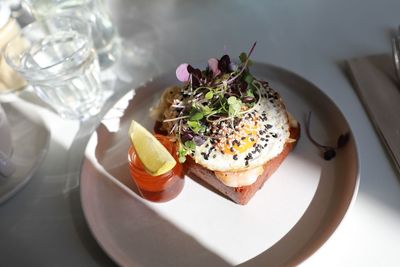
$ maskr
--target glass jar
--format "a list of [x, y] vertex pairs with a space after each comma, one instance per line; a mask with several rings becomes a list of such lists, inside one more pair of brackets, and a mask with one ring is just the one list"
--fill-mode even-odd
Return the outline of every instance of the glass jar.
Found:
[[[20, 32], [20, 28], [18, 24], [15, 19], [11, 16], [11, 12], [9, 6], [4, 3], [0, 3], [0, 94], [7, 93], [23, 88], [26, 84], [25, 80], [7, 64], [2, 53], [3, 50], [7, 43], [16, 35]], [[22, 43], [19, 39], [14, 48], [12, 49], [16, 50], [19, 49]]]
[[129, 167], [131, 176], [143, 198], [155, 202], [165, 202], [173, 199], [182, 191], [184, 183], [184, 173], [182, 165], [178, 161], [176, 154], [176, 147], [174, 143], [170, 142], [166, 136], [159, 135], [155, 134], [156, 138], [161, 142], [174, 157], [177, 163], [173, 169], [163, 175], [153, 176], [146, 172], [132, 145], [129, 149], [128, 154]]

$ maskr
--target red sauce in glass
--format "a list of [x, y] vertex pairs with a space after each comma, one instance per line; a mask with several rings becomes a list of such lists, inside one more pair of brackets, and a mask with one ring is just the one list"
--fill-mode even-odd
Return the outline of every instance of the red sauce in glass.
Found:
[[131, 176], [143, 198], [155, 202], [166, 202], [176, 197], [182, 190], [184, 183], [184, 172], [181, 164], [179, 164], [176, 154], [176, 147], [174, 143], [170, 142], [166, 136], [156, 134], [155, 136], [174, 157], [176, 159], [177, 163], [171, 171], [159, 176], [153, 176], [146, 172], [132, 145], [129, 149], [128, 154], [129, 167]]

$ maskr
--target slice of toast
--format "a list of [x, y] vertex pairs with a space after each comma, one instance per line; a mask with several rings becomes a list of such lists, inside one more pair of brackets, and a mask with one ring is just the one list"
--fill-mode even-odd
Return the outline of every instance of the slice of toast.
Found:
[[194, 161], [191, 157], [187, 157], [187, 160], [185, 164], [186, 169], [189, 176], [200, 183], [204, 182], [217, 192], [239, 204], [244, 205], [248, 203], [249, 201], [264, 184], [267, 179], [275, 172], [283, 161], [288, 155], [295, 145], [300, 136], [300, 126], [297, 122], [297, 125], [290, 128], [290, 139], [293, 139], [293, 142], [286, 142], [281, 153], [269, 161], [263, 166], [264, 170], [262, 174], [257, 179], [253, 184], [247, 186], [233, 187], [226, 186], [215, 176], [214, 172], [194, 162]]

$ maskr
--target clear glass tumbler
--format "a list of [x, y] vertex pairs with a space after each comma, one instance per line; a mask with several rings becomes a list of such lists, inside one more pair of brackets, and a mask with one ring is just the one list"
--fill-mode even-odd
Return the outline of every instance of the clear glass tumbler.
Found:
[[88, 21], [91, 26], [92, 37], [95, 49], [99, 59], [100, 68], [105, 69], [112, 65], [119, 58], [120, 49], [120, 45], [116, 28], [113, 24], [105, 6], [103, 0], [25, 0], [31, 9], [33, 16], [37, 19], [42, 19], [50, 14], [53, 15], [57, 14], [60, 15], [64, 14], [79, 17], [80, 19]]
[[99, 112], [104, 102], [103, 91], [101, 87], [99, 63], [94, 48], [90, 33], [90, 27], [88, 23], [77, 18], [66, 16], [56, 16], [29, 24], [13, 39], [9, 42], [5, 49], [5, 56], [7, 63], [17, 71], [32, 85], [39, 97], [51, 106], [64, 118], [85, 120]]

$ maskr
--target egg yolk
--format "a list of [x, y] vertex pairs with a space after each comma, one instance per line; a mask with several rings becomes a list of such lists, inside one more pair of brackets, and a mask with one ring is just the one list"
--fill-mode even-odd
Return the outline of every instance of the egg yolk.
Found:
[[[231, 140], [232, 140], [229, 144], [225, 144], [223, 151], [227, 154], [238, 154], [243, 153], [249, 149], [253, 147], [253, 146], [257, 141], [258, 138], [256, 129], [247, 129], [239, 134], [235, 134]], [[236, 139], [239, 143], [239, 146], [237, 142], [231, 142]], [[244, 139], [241, 138], [244, 137]]]

